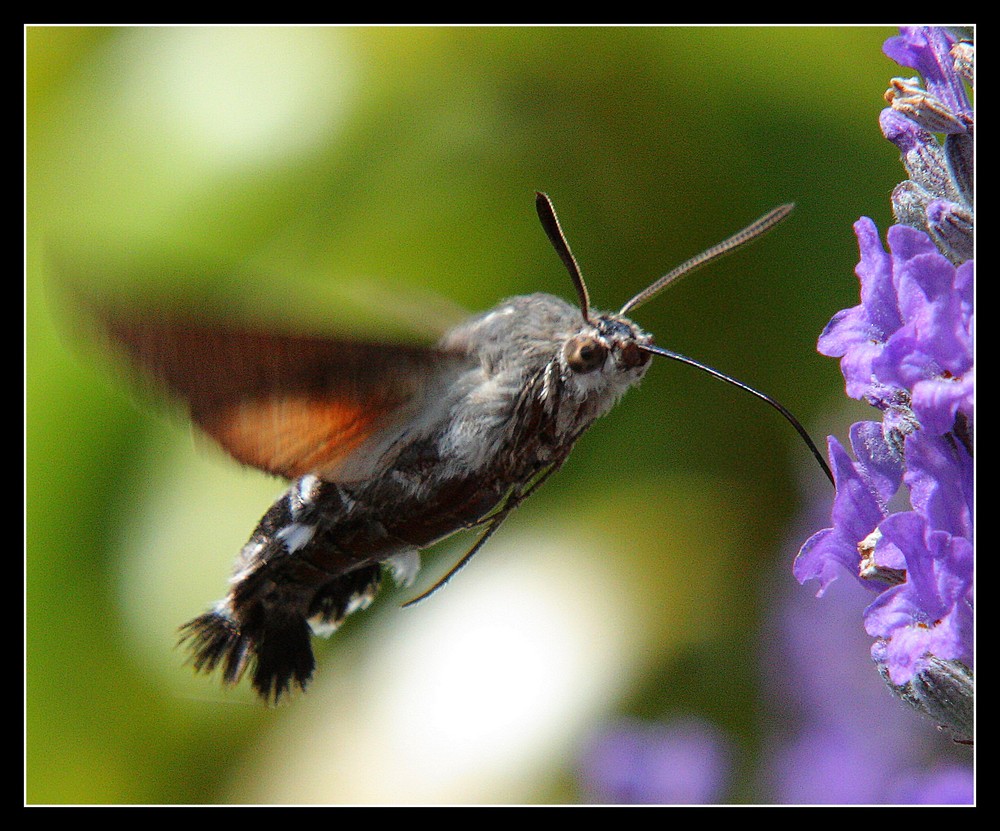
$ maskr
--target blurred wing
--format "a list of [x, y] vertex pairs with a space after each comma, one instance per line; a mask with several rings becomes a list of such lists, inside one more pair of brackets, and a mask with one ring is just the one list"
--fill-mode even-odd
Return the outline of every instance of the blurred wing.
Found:
[[264, 333], [232, 325], [197, 322], [168, 316], [161, 319], [100, 313], [101, 328], [115, 347], [124, 352], [139, 373], [185, 401], [193, 420], [239, 462], [291, 479], [312, 472], [325, 479], [360, 478], [369, 475], [379, 458], [405, 430], [405, 425], [426, 408], [440, 404], [442, 387], [468, 361], [463, 355], [420, 346], [368, 343], [305, 335]]

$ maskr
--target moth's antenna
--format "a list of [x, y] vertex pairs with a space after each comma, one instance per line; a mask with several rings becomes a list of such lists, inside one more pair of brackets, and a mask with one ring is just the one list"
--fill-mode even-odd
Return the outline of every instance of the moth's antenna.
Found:
[[713, 368], [681, 354], [653, 345], [637, 343], [638, 348], [649, 353], [687, 364], [754, 395], [778, 411], [794, 428], [806, 444], [829, 480], [836, 486], [833, 475], [826, 461], [802, 425], [786, 408], [773, 398], [740, 381]]
[[693, 257], [677, 267], [629, 300], [618, 313], [623, 315], [649, 300], [669, 285], [688, 273], [762, 235], [788, 216], [794, 208], [794, 204], [786, 204], [775, 209], [763, 216], [753, 223], [722, 242]]
[[584, 280], [559, 224], [554, 208], [548, 196], [541, 192], [536, 192], [536, 209], [542, 225], [549, 239], [569, 273], [577, 292], [582, 316], [587, 323], [591, 322], [589, 315], [589, 296]]

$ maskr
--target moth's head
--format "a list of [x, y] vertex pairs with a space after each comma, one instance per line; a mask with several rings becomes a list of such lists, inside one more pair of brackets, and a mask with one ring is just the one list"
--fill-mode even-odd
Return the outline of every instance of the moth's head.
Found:
[[593, 392], [607, 390], [616, 395], [639, 381], [647, 370], [652, 355], [641, 347], [652, 344], [652, 337], [627, 318], [616, 314], [600, 314], [581, 321], [577, 312], [577, 319], [580, 324], [576, 332], [564, 338], [559, 346], [558, 360], [564, 384], [581, 396]]

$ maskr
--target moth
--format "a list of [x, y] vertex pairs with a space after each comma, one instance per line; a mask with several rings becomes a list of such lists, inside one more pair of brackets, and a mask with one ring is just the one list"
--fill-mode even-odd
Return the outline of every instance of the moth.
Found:
[[478, 541], [441, 581], [411, 603], [436, 591], [464, 566], [513, 511], [562, 465], [579, 437], [646, 373], [653, 355], [687, 363], [754, 394], [779, 411], [799, 433], [829, 477], [827, 465], [800, 423], [777, 401], [716, 370], [653, 344], [653, 337], [625, 316], [684, 274], [761, 235], [787, 216], [793, 206], [782, 206], [659, 279], [611, 314], [591, 310], [587, 288], [547, 195], [538, 192], [535, 203], [541, 223], [576, 287], [577, 304], [543, 293], [513, 297], [455, 327], [432, 348], [262, 331], [231, 324], [199, 322], [160, 310], [155, 314], [96, 310], [103, 336], [143, 374], [183, 401], [193, 422], [238, 462], [292, 480], [289, 488], [266, 512], [237, 557], [227, 596], [181, 628], [180, 637], [198, 671], [221, 670], [223, 682], [234, 685], [249, 671], [255, 691], [270, 704], [308, 683], [316, 667], [310, 637], [331, 634], [348, 615], [371, 604], [386, 570], [401, 584], [410, 585], [419, 571], [420, 551], [462, 529], [480, 529]]

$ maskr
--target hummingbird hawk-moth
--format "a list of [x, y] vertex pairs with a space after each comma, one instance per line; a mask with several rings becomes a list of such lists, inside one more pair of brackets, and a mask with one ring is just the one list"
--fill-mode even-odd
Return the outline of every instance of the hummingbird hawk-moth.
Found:
[[265, 701], [276, 702], [295, 686], [305, 688], [315, 668], [310, 636], [331, 634], [347, 615], [370, 604], [387, 569], [400, 584], [410, 585], [418, 571], [420, 551], [462, 529], [482, 529], [478, 541], [441, 582], [416, 599], [430, 595], [463, 566], [521, 502], [562, 465], [581, 434], [645, 375], [654, 354], [687, 363], [759, 396], [789, 420], [829, 476], [827, 465], [799, 422], [775, 400], [699, 362], [654, 345], [652, 336], [625, 316], [680, 276], [762, 234], [790, 213], [792, 205], [783, 206], [654, 282], [613, 314], [592, 311], [587, 289], [547, 196], [538, 193], [535, 204], [544, 229], [571, 276], [577, 292], [576, 305], [544, 293], [511, 298], [453, 328], [433, 347], [267, 332], [231, 324], [200, 322], [161, 310], [154, 314], [98, 308], [93, 311], [105, 338], [141, 372], [184, 402], [194, 423], [239, 462], [291, 480], [289, 489], [269, 508], [238, 555], [227, 597], [180, 629], [197, 671], [221, 670], [224, 683], [235, 684], [249, 669], [254, 689]]

